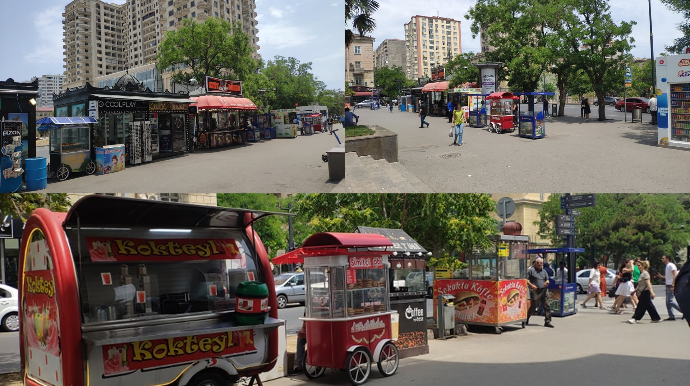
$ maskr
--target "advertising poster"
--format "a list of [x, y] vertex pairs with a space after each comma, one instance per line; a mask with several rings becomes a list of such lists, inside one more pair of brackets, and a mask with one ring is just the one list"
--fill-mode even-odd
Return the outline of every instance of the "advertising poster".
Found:
[[64, 107], [57, 107], [55, 110], [56, 117], [67, 117], [68, 115], [68, 110], [67, 112], [68, 107], [66, 106], [62, 106]]
[[454, 295], [455, 317], [456, 321], [463, 323], [474, 323], [495, 324], [498, 322], [499, 304], [498, 282], [493, 281], [471, 280], [444, 279], [436, 281], [437, 289], [435, 290], [434, 305], [434, 310], [437, 310], [437, 295], [446, 294]]
[[25, 159], [28, 158], [28, 113], [8, 113], [8, 120], [12, 122], [21, 122], [21, 138], [20, 138], [22, 146], [21, 151], [21, 158]]
[[522, 279], [518, 280], [507, 280], [499, 282], [499, 292], [500, 306], [498, 322], [501, 324], [504, 323], [519, 320], [526, 319], [528, 306], [527, 303], [527, 291], [526, 280]]
[[96, 154], [96, 173], [100, 175], [104, 174], [108, 174], [124, 170], [125, 166], [125, 150], [124, 145], [113, 145], [109, 146], [106, 146], [102, 148], [96, 148], [95, 152]]
[[7, 121], [2, 122], [2, 158], [0, 161], [0, 174], [1, 172], [0, 192], [7, 193], [21, 190], [22, 184], [22, 180], [21, 176], [23, 172], [22, 165], [23, 151], [26, 147], [22, 144], [21, 134], [22, 130], [22, 122], [17, 120]]
[[100, 261], [185, 261], [203, 259], [241, 259], [242, 257], [237, 241], [233, 239], [182, 239], [156, 240], [125, 238], [99, 237], [86, 237], [91, 260], [95, 262]]
[[222, 93], [235, 95], [242, 96], [242, 82], [235, 80], [229, 80], [211, 77], [207, 76], [206, 79], [206, 84], [205, 84], [207, 93]]
[[59, 314], [56, 296], [56, 286], [51, 258], [45, 240], [40, 232], [36, 231], [32, 235], [32, 241], [29, 245], [26, 258], [23, 286], [25, 307], [21, 320], [23, 327], [23, 335], [28, 372], [32, 377], [43, 380], [54, 385], [62, 385], [61, 357], [58, 316]]
[[76, 104], [72, 106], [72, 116], [77, 117], [82, 117], [86, 116], [85, 103], [80, 103], [82, 104]]
[[400, 350], [425, 346], [427, 344], [426, 333], [426, 317], [425, 313], [426, 305], [426, 300], [395, 303], [391, 303], [391, 309], [398, 312], [398, 319], [399, 323], [398, 338], [396, 345]]

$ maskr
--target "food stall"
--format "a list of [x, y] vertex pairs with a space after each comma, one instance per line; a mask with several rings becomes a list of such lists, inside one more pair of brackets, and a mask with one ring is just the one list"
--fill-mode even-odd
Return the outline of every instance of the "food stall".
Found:
[[[550, 280], [549, 287], [549, 303], [552, 316], [568, 316], [576, 313], [577, 283], [570, 283], [568, 277], [563, 277], [560, 281]], [[547, 254], [554, 253], [556, 258], [553, 261], [554, 273], [559, 262], [563, 262], [570, 273], [571, 268], [568, 268], [569, 264], [569, 260], [566, 255], [572, 253], [580, 253], [584, 252], [584, 248], [546, 248], [544, 249], [530, 249], [526, 252], [531, 255], [541, 255], [545, 262], [549, 260]]]
[[486, 97], [491, 94], [482, 94], [480, 89], [471, 89], [463, 88], [461, 89], [455, 89], [454, 92], [457, 92], [463, 105], [463, 108], [466, 112], [467, 121], [470, 127], [475, 127], [479, 128], [487, 126], [487, 120]]
[[273, 127], [275, 127], [276, 133], [276, 138], [295, 138], [297, 135], [297, 125], [295, 125], [293, 121], [297, 116], [297, 110], [293, 109], [281, 109], [277, 110], [272, 110], [270, 111], [272, 119]]
[[544, 97], [548, 95], [556, 95], [552, 92], [525, 92], [523, 93], [515, 93], [516, 97], [525, 96], [529, 97], [528, 102], [530, 106], [529, 111], [521, 112], [518, 108], [519, 120], [519, 136], [526, 138], [537, 139], [545, 137], [545, 118], [548, 112], [542, 107], [542, 111], [537, 112], [534, 101], [536, 96], [540, 96]]
[[[317, 233], [306, 239], [301, 248], [284, 255], [288, 261], [290, 255], [303, 257], [306, 283], [306, 317], [302, 318], [305, 322], [307, 338], [306, 360], [303, 367], [305, 375], [310, 378], [320, 377], [329, 368], [345, 370], [350, 382], [355, 385], [364, 384], [370, 375], [372, 363], [376, 363], [382, 376], [390, 376], [396, 372], [399, 362], [398, 350], [394, 342], [398, 331], [392, 320], [398, 313], [389, 309], [388, 286], [388, 256], [392, 253], [387, 249], [393, 245], [386, 237], [375, 234], [343, 233]], [[323, 275], [327, 281], [311, 281], [311, 275]]]
[[255, 377], [275, 367], [278, 354], [278, 328], [285, 323], [278, 319], [273, 278], [265, 249], [253, 228], [253, 222], [270, 213], [196, 205], [105, 196], [87, 196], [76, 202], [68, 213], [55, 213], [43, 208], [35, 210], [26, 223], [20, 249], [20, 353], [24, 385], [129, 385], [174, 384], [182, 386], [219, 386], [242, 377]]
[[[365, 227], [361, 226], [356, 228], [356, 232], [367, 234], [378, 234], [384, 236], [393, 243], [392, 247], [386, 249], [393, 252], [389, 259], [390, 266], [389, 273], [389, 287], [390, 309], [398, 313], [399, 319], [399, 330], [396, 345], [399, 351], [400, 358], [404, 358], [428, 353], [429, 349], [427, 337], [427, 323], [426, 296], [432, 297], [433, 293], [432, 283], [428, 283], [426, 279], [426, 259], [429, 253], [402, 229], [396, 229]], [[428, 288], [432, 288], [430, 294]]]
[[686, 53], [682, 55], [661, 56], [656, 58], [656, 74], [658, 118], [658, 145], [685, 148], [690, 148], [690, 78], [690, 54]]
[[496, 240], [496, 254], [473, 254], [469, 257], [468, 268], [458, 272], [453, 272], [453, 279], [443, 279], [436, 277], [434, 285], [434, 317], [437, 317], [438, 295], [453, 295], [455, 299], [455, 319], [456, 323], [472, 325], [491, 326], [495, 327], [495, 331], [500, 334], [506, 325], [518, 324], [525, 328], [527, 313], [527, 286], [526, 282], [527, 262], [527, 251], [529, 243], [529, 236], [499, 235]]
[[515, 129], [513, 122], [514, 117], [513, 112], [513, 105], [518, 102], [518, 97], [508, 92], [495, 92], [490, 94], [486, 98], [486, 100], [490, 101], [490, 113], [489, 132], [501, 133], [508, 132], [513, 132]]
[[252, 101], [246, 98], [232, 97], [216, 95], [203, 95], [198, 97], [191, 97], [195, 102], [190, 105], [193, 109], [195, 106], [198, 110], [197, 118], [199, 121], [197, 125], [198, 129], [196, 133], [196, 146], [200, 149], [215, 148], [245, 143], [247, 138], [247, 132], [240, 127], [242, 123], [240, 113], [248, 111], [256, 111], [257, 108]]
[[[247, 140], [250, 142], [255, 142], [259, 141], [263, 139], [271, 139], [270, 114], [257, 114], [253, 115], [245, 116], [248, 120], [251, 126], [251, 128], [247, 130]], [[268, 135], [264, 135], [267, 130]], [[275, 132], [275, 128], [273, 131]]]
[[309, 113], [302, 115], [300, 119], [304, 121], [305, 126], [310, 128], [309, 132], [312, 134], [315, 132], [322, 132], [322, 115], [319, 113]]
[[93, 126], [96, 122], [95, 118], [87, 117], [44, 117], [36, 123], [42, 126], [49, 126], [50, 130], [49, 141], [49, 154], [50, 159], [48, 175], [49, 179], [55, 177], [61, 181], [66, 180], [72, 172], [86, 171], [89, 175], [96, 172], [95, 152], [93, 147], [92, 134]]

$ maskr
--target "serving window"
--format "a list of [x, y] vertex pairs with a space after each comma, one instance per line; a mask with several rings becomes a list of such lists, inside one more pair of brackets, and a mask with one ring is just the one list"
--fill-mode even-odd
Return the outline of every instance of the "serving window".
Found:
[[79, 284], [83, 323], [103, 322], [112, 320], [165, 318], [171, 315], [234, 311], [237, 285], [244, 281], [262, 280], [258, 275], [255, 257], [243, 233], [234, 231], [200, 230], [182, 234], [176, 233], [166, 236], [146, 230], [129, 230], [121, 232], [83, 231], [79, 237], [74, 229], [70, 237]]

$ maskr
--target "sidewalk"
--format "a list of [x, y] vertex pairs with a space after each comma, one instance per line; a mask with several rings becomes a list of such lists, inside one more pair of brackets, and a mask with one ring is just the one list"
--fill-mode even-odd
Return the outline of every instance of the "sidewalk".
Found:
[[519, 137], [517, 132], [500, 134], [490, 133], [484, 128], [464, 127], [463, 146], [451, 146], [452, 140], [448, 135], [450, 124], [443, 117], [427, 117], [430, 128], [419, 128], [419, 117], [415, 113], [362, 110], [358, 112], [361, 124], [382, 126], [398, 134], [398, 154], [400, 163], [434, 192], [563, 191], [602, 192], [682, 192], [690, 190], [690, 168], [670, 167], [670, 165], [687, 165], [690, 154], [687, 150], [657, 146], [657, 129], [654, 125], [610, 120], [601, 122], [591, 119], [587, 122], [578, 116], [555, 117], [546, 119], [546, 138], [534, 140]]

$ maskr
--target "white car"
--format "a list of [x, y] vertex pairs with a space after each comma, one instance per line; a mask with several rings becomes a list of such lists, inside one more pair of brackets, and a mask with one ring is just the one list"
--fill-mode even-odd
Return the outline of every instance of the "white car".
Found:
[[19, 329], [18, 296], [18, 290], [5, 284], [0, 284], [0, 330], [5, 331], [18, 331]]
[[[586, 293], [589, 283], [589, 278], [591, 269], [586, 269], [576, 272], [576, 280], [578, 293]], [[616, 273], [613, 269], [607, 269], [606, 279], [607, 289], [613, 285], [613, 280], [615, 279]], [[605, 294], [602, 296], [606, 296]]]
[[371, 104], [375, 102], [374, 101], [370, 99], [368, 99], [361, 102], [357, 103], [357, 107], [370, 107]]

